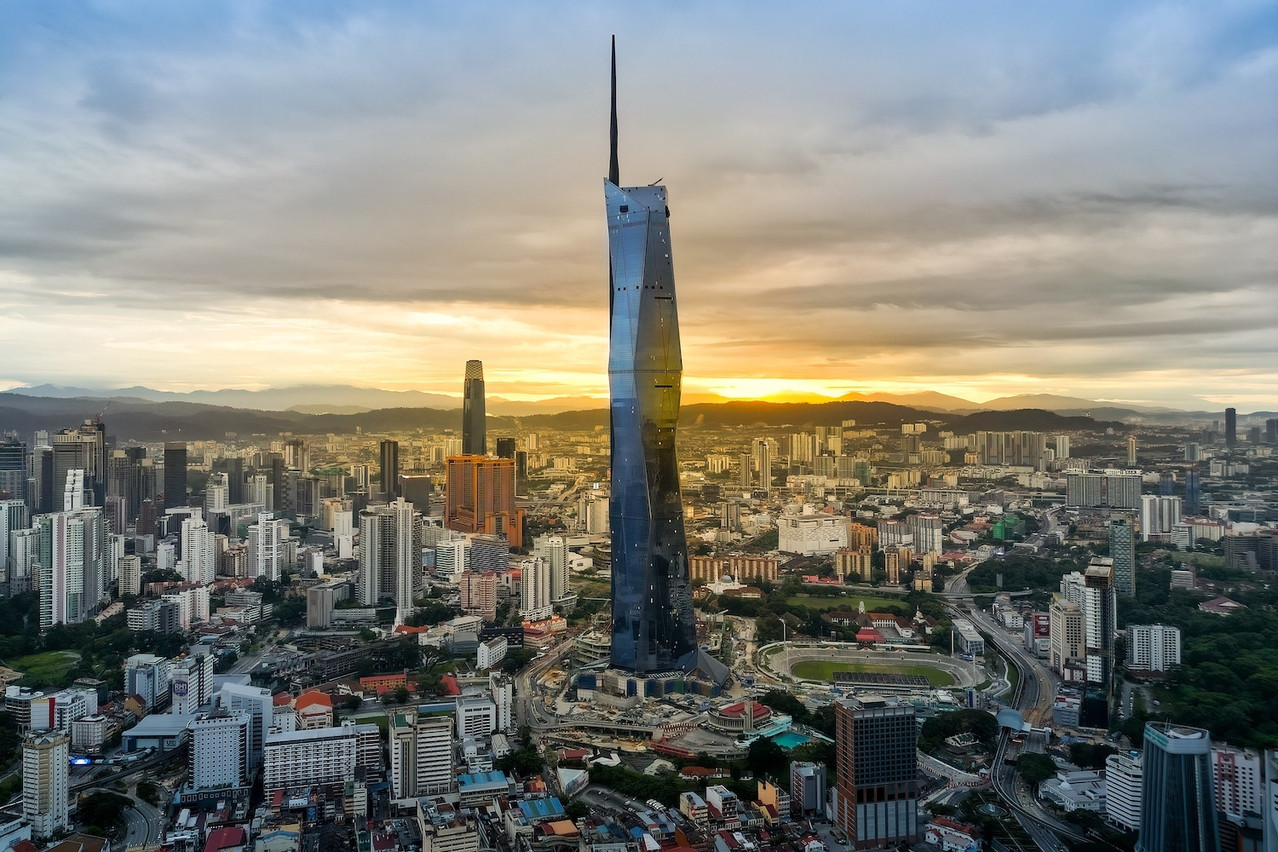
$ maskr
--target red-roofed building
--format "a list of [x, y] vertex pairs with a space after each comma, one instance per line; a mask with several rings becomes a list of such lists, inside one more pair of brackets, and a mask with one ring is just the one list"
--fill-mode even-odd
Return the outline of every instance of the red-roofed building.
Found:
[[874, 644], [883, 642], [883, 636], [877, 629], [870, 627], [863, 627], [857, 631], [856, 641], [859, 643]]
[[247, 842], [247, 836], [244, 830], [238, 826], [229, 826], [215, 829], [210, 834], [204, 848], [204, 852], [242, 852]]
[[747, 702], [742, 701], [717, 709], [711, 713], [707, 723], [710, 727], [729, 732], [746, 732], [755, 730], [768, 724], [772, 715], [772, 710], [760, 702], [748, 702], [751, 707], [751, 719], [746, 719], [746, 708]]
[[975, 827], [942, 816], [938, 816], [931, 819], [925, 827], [924, 836], [925, 841], [939, 847], [945, 852], [964, 852], [969, 849], [981, 849], [980, 833]]
[[277, 707], [288, 706], [292, 704], [293, 698], [291, 694], [287, 692], [281, 692], [273, 696], [273, 705]]
[[325, 693], [316, 691], [307, 691], [298, 696], [294, 706], [300, 728], [304, 730], [332, 727], [334, 720], [334, 714], [331, 696]]

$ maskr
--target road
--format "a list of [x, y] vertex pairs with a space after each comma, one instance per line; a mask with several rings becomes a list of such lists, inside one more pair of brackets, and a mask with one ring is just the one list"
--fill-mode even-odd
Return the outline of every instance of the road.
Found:
[[134, 797], [130, 797], [133, 801], [132, 806], [125, 810], [123, 816], [126, 826], [126, 831], [122, 847], [126, 849], [150, 845], [159, 841], [161, 829], [161, 814], [155, 807]]

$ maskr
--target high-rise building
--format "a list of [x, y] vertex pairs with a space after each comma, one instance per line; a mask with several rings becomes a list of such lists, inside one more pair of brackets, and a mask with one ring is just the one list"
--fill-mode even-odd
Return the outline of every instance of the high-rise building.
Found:
[[105, 426], [99, 419], [85, 421], [79, 428], [62, 430], [51, 437], [52, 455], [51, 486], [61, 490], [69, 470], [79, 469], [84, 471], [84, 488], [90, 495], [85, 505], [103, 506], [106, 481]]
[[482, 362], [478, 360], [467, 360], [465, 367], [465, 375], [463, 405], [462, 454], [467, 455], [486, 455], [487, 451], [486, 435], [485, 390]]
[[181, 543], [181, 572], [187, 581], [211, 586], [215, 578], [214, 535], [201, 515], [200, 510], [194, 509], [191, 516], [182, 522], [180, 539]]
[[0, 441], [0, 500], [7, 499], [25, 500], [27, 496], [28, 464], [26, 443], [15, 437], [8, 437]]
[[1087, 682], [1080, 712], [1080, 723], [1087, 727], [1108, 728], [1109, 710], [1112, 695], [1114, 660], [1113, 656], [1114, 638], [1117, 627], [1117, 609], [1113, 578], [1114, 568], [1111, 560], [1095, 558], [1084, 573], [1083, 619], [1086, 656], [1085, 661]]
[[551, 603], [557, 603], [570, 595], [567, 541], [559, 536], [547, 536], [536, 539], [534, 543], [534, 555], [542, 559], [547, 563], [549, 574], [549, 593]]
[[1264, 852], [1278, 852], [1278, 749], [1266, 749], [1263, 758], [1264, 793], [1261, 814], [1263, 825]]
[[187, 506], [187, 445], [183, 442], [166, 442], [164, 446], [164, 505], [165, 509]]
[[1237, 445], [1237, 415], [1236, 408], [1225, 408], [1225, 437], [1226, 445], [1231, 448]]
[[1106, 816], [1108, 821], [1124, 831], [1139, 830], [1143, 779], [1143, 766], [1140, 754], [1119, 753], [1110, 754], [1106, 759], [1105, 781], [1106, 785]]
[[388, 502], [392, 501], [399, 496], [397, 492], [399, 477], [399, 446], [396, 440], [387, 439], [381, 441], [379, 450], [380, 454], [380, 470], [382, 490]]
[[1142, 495], [1140, 506], [1141, 541], [1169, 541], [1174, 526], [1180, 522], [1182, 514], [1182, 501], [1180, 497], [1172, 496]]
[[1067, 472], [1066, 477], [1066, 506], [1072, 506], [1135, 509], [1140, 507], [1141, 475], [1138, 471], [1113, 471], [1099, 472]]
[[1135, 852], [1215, 852], [1219, 847], [1219, 834], [1211, 762], [1211, 740], [1206, 730], [1150, 721], [1145, 728], [1143, 755], [1143, 789], [1139, 835]]
[[69, 761], [70, 737], [63, 733], [51, 731], [29, 735], [22, 743], [22, 756], [23, 816], [30, 825], [35, 837], [50, 838], [55, 832], [69, 828]]
[[248, 779], [248, 760], [250, 717], [245, 713], [231, 713], [223, 708], [214, 711], [200, 714], [190, 722], [191, 741], [188, 765], [188, 782], [191, 789], [197, 791], [238, 788]]
[[263, 577], [270, 580], [277, 581], [281, 579], [285, 558], [283, 541], [288, 537], [289, 523], [286, 519], [276, 519], [271, 512], [263, 512], [258, 514], [258, 522], [248, 527], [248, 576], [252, 578]]
[[494, 571], [479, 572], [466, 570], [459, 579], [459, 604], [466, 613], [479, 616], [486, 621], [491, 622], [496, 620], [496, 595], [497, 577]]
[[875, 849], [914, 841], [918, 837], [917, 731], [914, 706], [896, 700], [869, 694], [835, 703], [835, 725], [837, 766], [837, 804], [834, 821], [847, 835], [849, 843], [854, 849]]
[[1070, 438], [1066, 435], [1061, 435], [1056, 437], [1055, 442], [1055, 455], [1057, 459], [1065, 459], [1070, 457]]
[[1135, 533], [1131, 518], [1119, 514], [1110, 519], [1109, 530], [1110, 557], [1113, 561], [1115, 590], [1118, 594], [1131, 597], [1135, 595]]
[[131, 595], [136, 596], [141, 594], [142, 580], [142, 570], [141, 557], [134, 555], [127, 555], [117, 560], [118, 572], [118, 590], [120, 595]]
[[1264, 800], [1264, 788], [1262, 772], [1262, 758], [1259, 752], [1224, 746], [1214, 746], [1211, 751], [1215, 802], [1218, 812], [1234, 818], [1240, 818], [1245, 814], [1260, 814]]
[[797, 816], [809, 814], [824, 814], [826, 804], [827, 771], [824, 763], [792, 761], [790, 765], [791, 778], [790, 791], [791, 813]]
[[676, 451], [682, 365], [671, 251], [667, 191], [663, 185], [621, 188], [618, 167], [615, 45], [612, 69], [611, 156], [605, 191], [610, 260], [610, 341], [609, 360], [611, 459], [612, 628], [611, 665], [638, 673], [674, 670], [682, 657], [697, 650]]
[[37, 562], [40, 581], [40, 625], [42, 629], [57, 623], [80, 623], [98, 606], [103, 594], [107, 571], [107, 547], [106, 524], [101, 508], [93, 507], [70, 512], [59, 512], [38, 516], [35, 521], [40, 540]]
[[1137, 438], [1133, 435], [1128, 437], [1126, 444], [1126, 450], [1127, 464], [1129, 468], [1134, 468], [1137, 463]]
[[454, 786], [452, 756], [454, 719], [452, 714], [438, 713], [424, 716], [410, 709], [390, 712], [389, 737], [391, 794], [395, 800], [448, 793]]
[[521, 593], [522, 597], [520, 615], [527, 621], [537, 621], [549, 618], [553, 612], [551, 601], [551, 572], [549, 563], [542, 558], [524, 559], [520, 564], [521, 576]]
[[401, 497], [393, 503], [370, 507], [360, 512], [359, 590], [360, 602], [368, 606], [375, 605], [382, 598], [392, 598], [396, 604], [396, 624], [403, 624], [411, 613], [418, 582], [420, 578], [421, 524], [412, 504]]
[[517, 449], [517, 443], [515, 438], [511, 437], [500, 437], [495, 440], [495, 449], [496, 455], [500, 458], [505, 458], [514, 459]]
[[474, 455], [463, 455], [446, 458], [446, 486], [445, 525], [450, 529], [461, 532], [504, 536], [511, 547], [523, 547], [524, 510], [515, 506], [515, 465], [513, 460]]
[[1126, 665], [1134, 671], [1167, 672], [1172, 666], [1179, 665], [1181, 660], [1181, 636], [1179, 628], [1170, 625], [1155, 624], [1151, 625], [1129, 625], [1126, 634]]

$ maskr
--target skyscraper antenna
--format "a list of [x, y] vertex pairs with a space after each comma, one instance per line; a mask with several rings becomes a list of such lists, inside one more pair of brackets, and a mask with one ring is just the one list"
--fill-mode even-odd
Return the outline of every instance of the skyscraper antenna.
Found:
[[609, 181], [614, 185], [619, 185], [618, 138], [617, 99], [616, 59], [615, 34], [612, 38], [611, 71], [611, 110], [610, 133], [610, 154]]

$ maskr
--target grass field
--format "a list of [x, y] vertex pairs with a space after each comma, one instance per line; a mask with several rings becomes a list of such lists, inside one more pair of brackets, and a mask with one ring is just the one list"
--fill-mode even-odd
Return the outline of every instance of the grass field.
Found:
[[14, 659], [8, 664], [13, 668], [24, 673], [29, 679], [45, 684], [62, 683], [67, 681], [69, 673], [79, 663], [80, 655], [72, 651], [48, 651]]
[[903, 598], [895, 599], [887, 597], [877, 597], [857, 594], [851, 591], [846, 597], [825, 597], [806, 595], [795, 595], [787, 598], [787, 602], [792, 605], [799, 605], [818, 610], [828, 610], [839, 609], [856, 610], [862, 600], [868, 612], [882, 611], [889, 606], [907, 606]]
[[830, 661], [806, 661], [793, 665], [791, 672], [795, 677], [811, 680], [833, 681], [834, 672], [876, 673], [924, 676], [934, 686], [953, 686], [954, 680], [948, 673], [931, 667], [919, 665], [883, 665]]

